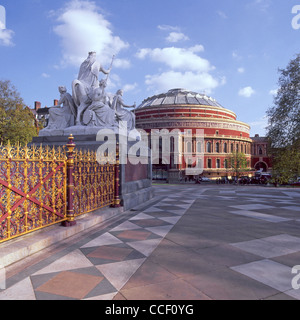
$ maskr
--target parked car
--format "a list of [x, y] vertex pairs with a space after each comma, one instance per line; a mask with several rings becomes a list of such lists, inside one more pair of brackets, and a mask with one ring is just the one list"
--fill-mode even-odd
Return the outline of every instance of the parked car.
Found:
[[203, 182], [209, 182], [212, 180], [206, 177], [202, 177], [201, 180]]

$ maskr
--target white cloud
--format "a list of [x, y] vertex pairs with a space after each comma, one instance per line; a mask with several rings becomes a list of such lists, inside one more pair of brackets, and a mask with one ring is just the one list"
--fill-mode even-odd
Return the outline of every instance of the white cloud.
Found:
[[187, 70], [199, 72], [206, 72], [214, 69], [210, 64], [208, 60], [202, 58], [196, 54], [201, 49], [203, 52], [203, 46], [198, 45], [190, 48], [189, 49], [172, 47], [149, 49], [142, 49], [138, 52], [136, 56], [141, 59], [145, 59], [147, 56], [153, 61], [162, 63], [173, 69], [178, 70]]
[[197, 73], [190, 71], [185, 72], [175, 71], [168, 71], [160, 74], [146, 76], [146, 83], [148, 87], [148, 90], [152, 90], [157, 93], [166, 91], [172, 88], [183, 88], [197, 92], [204, 91], [209, 95], [215, 88], [224, 83], [225, 80], [223, 79], [218, 80], [208, 73]]
[[[206, 59], [200, 56], [200, 53], [204, 51], [204, 47], [199, 44], [188, 48], [178, 47], [150, 48], [141, 48], [136, 54], [136, 58], [143, 60], [147, 59], [152, 62], [162, 64], [158, 72], [152, 75], [148, 74], [145, 78], [145, 82], [148, 87], [148, 89], [157, 93], [168, 90], [171, 88], [184, 88], [195, 91], [205, 91], [208, 95], [217, 87], [224, 84], [226, 81], [225, 77], [215, 77], [211, 74], [215, 67]], [[173, 43], [185, 40], [189, 40], [188, 36], [183, 33], [178, 26], [163, 25], [159, 25], [157, 29], [170, 32], [166, 40]]]
[[172, 43], [176, 43], [180, 41], [185, 41], [189, 40], [189, 37], [184, 34], [181, 30], [181, 28], [177, 26], [165, 25], [159, 25], [158, 28], [160, 30], [169, 32], [169, 34], [166, 38], [166, 41]]
[[241, 74], [245, 72], [245, 69], [241, 67], [239, 69], [238, 67], [238, 71], [237, 69], [238, 73], [242, 73]]
[[243, 97], [250, 98], [254, 93], [255, 95], [255, 90], [250, 86], [243, 88], [239, 91], [239, 95]]
[[233, 59], [237, 60], [241, 60], [242, 58], [238, 53], [237, 51], [233, 51], [232, 54]]
[[116, 90], [121, 88], [122, 82], [120, 76], [117, 74], [112, 72], [109, 76], [106, 89], [108, 91], [116, 91]]
[[124, 93], [125, 92], [132, 91], [136, 89], [138, 86], [138, 85], [136, 82], [132, 84], [127, 84], [123, 86]]
[[129, 69], [131, 67], [131, 63], [130, 60], [126, 59], [115, 59], [114, 62], [114, 67], [125, 69]]
[[173, 31], [180, 32], [180, 28], [178, 26], [164, 25], [158, 25], [158, 29], [162, 30], [163, 31]]
[[140, 59], [145, 59], [147, 55], [151, 53], [151, 49], [147, 48], [143, 48], [141, 49], [136, 53], [136, 57]]
[[115, 73], [111, 73], [108, 79], [108, 81], [106, 89], [107, 92], [113, 94], [110, 92], [115, 92], [120, 89], [121, 89], [125, 92], [133, 91], [137, 89], [138, 88], [138, 84], [137, 82], [124, 84], [123, 85], [122, 80], [119, 75]]
[[8, 29], [4, 29], [0, 28], [0, 47], [1, 45], [6, 46], [14, 46], [14, 44], [12, 40], [14, 33], [14, 31]]
[[257, 8], [262, 12], [263, 12], [267, 13], [268, 11], [268, 10], [272, 4], [272, 0], [256, 0], [252, 3], [249, 4]]
[[167, 38], [165, 39], [169, 42], [174, 43], [181, 41], [186, 41], [190, 39], [183, 33], [181, 32], [171, 32]]
[[50, 75], [46, 73], [42, 73], [41, 76], [44, 78], [50, 78]]
[[273, 89], [269, 91], [269, 94], [275, 96], [278, 94], [278, 89]]
[[149, 90], [159, 93], [174, 88], [183, 88], [199, 92], [204, 90], [208, 95], [216, 88], [226, 82], [225, 78], [216, 78], [211, 73], [215, 68], [208, 60], [199, 56], [199, 53], [204, 51], [204, 47], [201, 45], [196, 45], [189, 48], [170, 47], [150, 49], [148, 48], [144, 48], [138, 51], [136, 55], [139, 59], [148, 59], [153, 62], [160, 63], [164, 68], [161, 69], [159, 73], [145, 76], [145, 82]]
[[[106, 69], [110, 64], [112, 56], [117, 54], [122, 50], [129, 47], [129, 45], [118, 37], [113, 35], [111, 24], [104, 16], [94, 2], [86, 0], [70, 0], [64, 7], [54, 14], [52, 11], [52, 16], [55, 15], [58, 24], [54, 27], [54, 31], [60, 38], [63, 55], [61, 64], [79, 66], [86, 57], [90, 51], [96, 51], [99, 59], [101, 63], [106, 65]], [[117, 59], [114, 66], [128, 68], [130, 64], [128, 60]]]

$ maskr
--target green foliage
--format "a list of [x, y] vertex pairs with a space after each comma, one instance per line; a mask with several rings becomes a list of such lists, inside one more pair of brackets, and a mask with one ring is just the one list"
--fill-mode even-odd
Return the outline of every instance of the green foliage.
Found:
[[276, 150], [273, 156], [273, 165], [272, 182], [279, 184], [286, 184], [300, 176], [300, 150], [298, 147], [291, 146]]
[[23, 100], [9, 80], [3, 81], [0, 80], [0, 143], [5, 144], [9, 141], [13, 144], [20, 143], [22, 146], [30, 142], [34, 136], [38, 134], [37, 128], [35, 123], [35, 119], [32, 113], [29, 108], [25, 106]]
[[300, 176], [300, 54], [298, 54], [295, 59], [291, 60], [286, 68], [287, 69], [279, 69], [280, 75], [278, 83], [279, 87], [278, 93], [274, 99], [274, 106], [268, 110], [267, 114], [269, 118], [269, 123], [267, 135], [270, 141], [270, 150], [273, 156], [273, 168], [272, 179], [275, 184], [285, 184], [290, 182], [290, 180]]
[[243, 153], [237, 152], [233, 152], [235, 153], [231, 153], [227, 158], [227, 165], [229, 169], [230, 170], [231, 170], [234, 176], [239, 177], [241, 173], [243, 173], [250, 170], [250, 165], [247, 156]]
[[286, 69], [279, 69], [280, 75], [278, 84], [279, 88], [278, 92], [274, 100], [274, 106], [270, 108], [267, 112], [269, 119], [269, 123], [267, 136], [271, 141], [271, 147], [276, 149], [279, 148], [283, 148], [294, 145], [296, 143], [300, 140], [300, 54], [298, 54], [294, 60], [291, 60]]

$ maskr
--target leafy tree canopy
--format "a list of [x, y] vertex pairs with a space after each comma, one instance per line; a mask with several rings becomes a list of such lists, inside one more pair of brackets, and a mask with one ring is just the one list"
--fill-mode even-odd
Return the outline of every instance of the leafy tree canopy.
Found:
[[300, 154], [299, 149], [292, 147], [285, 147], [287, 148], [280, 149], [274, 154], [273, 165], [272, 179], [274, 183], [282, 184], [286, 184], [300, 176]]
[[245, 154], [244, 153], [236, 152], [232, 152], [227, 158], [227, 165], [228, 167], [236, 177], [239, 177], [241, 173], [243, 173], [251, 169], [250, 168], [249, 160]]
[[0, 79], [0, 143], [5, 144], [9, 141], [13, 144], [19, 143], [24, 145], [30, 142], [34, 136], [38, 134], [34, 116], [28, 107], [24, 104], [23, 100], [20, 95], [12, 84], [9, 80], [1, 81]]
[[299, 144], [300, 142], [300, 54], [298, 54], [295, 59], [291, 60], [286, 69], [279, 69], [280, 75], [278, 84], [279, 84], [278, 92], [274, 100], [274, 106], [270, 108], [267, 112], [269, 119], [269, 125], [267, 129], [267, 135], [271, 142], [271, 147], [276, 149]]

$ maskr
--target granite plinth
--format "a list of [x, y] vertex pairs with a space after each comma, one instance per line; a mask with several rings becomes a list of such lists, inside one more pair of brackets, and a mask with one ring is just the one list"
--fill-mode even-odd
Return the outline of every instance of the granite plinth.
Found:
[[[104, 143], [96, 141], [96, 136], [95, 134], [91, 135], [77, 135], [75, 131], [72, 135], [74, 136], [74, 143], [76, 144], [76, 148], [78, 149], [87, 150], [98, 150], [96, 149]], [[40, 145], [54, 147], [59, 147], [65, 146], [68, 142], [68, 136], [65, 136], [59, 135], [57, 136], [43, 136], [35, 137], [30, 145]]]

